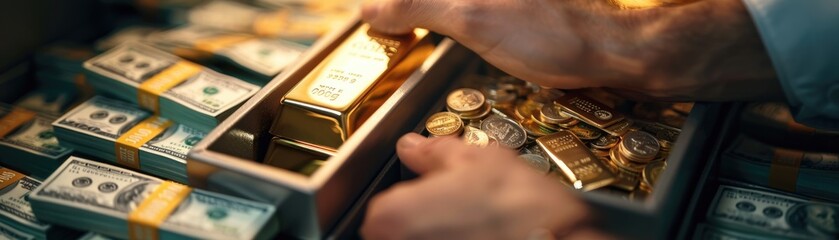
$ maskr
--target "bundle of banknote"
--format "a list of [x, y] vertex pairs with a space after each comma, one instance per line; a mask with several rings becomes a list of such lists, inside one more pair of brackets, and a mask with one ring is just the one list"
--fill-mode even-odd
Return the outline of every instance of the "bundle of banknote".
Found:
[[230, 1], [211, 1], [191, 9], [188, 14], [187, 20], [190, 24], [206, 26], [231, 31], [247, 33], [267, 37], [278, 37], [307, 45], [311, 44], [321, 36], [331, 30], [348, 22], [356, 11], [359, 1], [355, 0], [345, 0], [343, 1], [313, 1], [297, 2], [296, 4], [274, 3], [270, 1], [261, 1], [259, 5]]
[[743, 134], [770, 144], [776, 146], [807, 151], [822, 152], [839, 152], [836, 142], [839, 142], [839, 131], [826, 129], [821, 129], [815, 128], [796, 122], [791, 111], [787, 103], [779, 102], [757, 102], [744, 105], [741, 115], [741, 121], [739, 127]]
[[33, 213], [29, 200], [27, 197], [33, 189], [41, 185], [41, 181], [11, 170], [6, 168], [0, 167], [0, 238], [5, 239], [54, 239], [58, 237], [66, 237], [73, 235], [73, 231], [65, 228], [44, 223], [38, 220]]
[[814, 153], [775, 147], [745, 136], [739, 136], [721, 158], [720, 175], [732, 179], [809, 196], [824, 198], [839, 201], [839, 189], [830, 184], [839, 181], [839, 154], [831, 153]]
[[209, 132], [236, 109], [259, 90], [259, 86], [219, 73], [147, 45], [135, 42], [128, 42], [85, 62], [84, 66], [89, 74], [89, 82], [102, 94], [114, 97], [137, 104], [144, 108], [174, 121], [187, 124], [202, 131]]
[[66, 92], [75, 91], [81, 94], [90, 94], [91, 88], [87, 85], [84, 73], [83, 62], [95, 56], [92, 48], [82, 45], [67, 43], [57, 43], [48, 46], [38, 51], [34, 56], [34, 60], [36, 72], [36, 79], [41, 87], [57, 89], [61, 89]]
[[192, 60], [213, 60], [217, 59], [259, 75], [264, 79], [269, 80], [275, 76], [287, 66], [295, 62], [301, 54], [307, 47], [299, 44], [278, 39], [261, 38], [252, 35], [227, 31], [204, 26], [192, 25], [185, 26], [154, 34], [148, 37], [148, 41], [160, 48]]
[[77, 91], [51, 87], [41, 87], [28, 92], [27, 94], [15, 101], [13, 105], [48, 115], [53, 115], [57, 116], [62, 114], [81, 101], [82, 101], [82, 98]]
[[744, 185], [740, 186], [728, 185], [720, 185], [706, 216], [708, 221], [714, 227], [698, 229], [695, 235], [704, 239], [710, 239], [702, 236], [724, 236], [732, 238], [710, 238], [712, 239], [839, 239], [839, 224], [836, 220], [839, 213], [839, 205], [832, 203], [812, 200], [755, 186]]
[[24, 173], [40, 178], [44, 178], [50, 174], [66, 159], [73, 150], [65, 145], [59, 143], [54, 134], [51, 124], [55, 117], [37, 113], [32, 111], [3, 104], [0, 104], [0, 163]]
[[94, 44], [96, 51], [103, 52], [128, 42], [140, 42], [145, 41], [147, 37], [156, 32], [162, 31], [162, 29], [157, 27], [138, 25], [134, 25], [118, 29], [106, 36], [97, 40]]
[[[186, 153], [205, 136], [205, 132], [155, 116], [133, 105], [117, 100], [97, 96], [80, 105], [57, 119], [53, 124], [55, 134], [63, 144], [72, 147], [79, 152], [102, 159], [109, 162], [141, 170], [147, 173], [183, 183], [187, 182], [186, 167]], [[134, 145], [132, 149], [125, 145]]]
[[276, 210], [273, 206], [187, 187], [182, 185], [106, 164], [76, 157], [71, 157], [39, 187], [33, 190], [29, 197], [35, 216], [42, 221], [81, 230], [92, 231], [116, 238], [171, 239], [268, 239], [275, 235], [279, 226], [275, 216]]

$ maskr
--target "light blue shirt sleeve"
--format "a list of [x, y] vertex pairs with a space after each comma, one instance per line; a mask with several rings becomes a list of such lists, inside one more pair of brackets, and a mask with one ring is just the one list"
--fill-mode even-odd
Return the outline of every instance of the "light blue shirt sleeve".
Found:
[[819, 128], [839, 129], [839, 0], [743, 0], [756, 25], [768, 52], [797, 122]]

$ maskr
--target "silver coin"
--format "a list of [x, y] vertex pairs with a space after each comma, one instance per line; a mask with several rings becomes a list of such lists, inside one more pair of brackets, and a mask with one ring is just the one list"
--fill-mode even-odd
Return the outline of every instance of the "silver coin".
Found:
[[522, 147], [527, 140], [527, 135], [524, 128], [518, 123], [510, 119], [492, 116], [483, 120], [481, 124], [481, 129], [489, 135], [495, 137], [498, 141], [500, 145], [512, 149], [518, 149]]
[[550, 172], [551, 166], [547, 159], [540, 155], [534, 154], [523, 154], [518, 157], [526, 161], [531, 167], [540, 172], [546, 174]]

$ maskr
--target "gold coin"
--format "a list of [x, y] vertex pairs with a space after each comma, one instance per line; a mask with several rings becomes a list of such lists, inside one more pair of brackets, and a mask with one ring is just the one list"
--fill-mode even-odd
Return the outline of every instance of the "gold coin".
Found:
[[612, 148], [617, 145], [621, 138], [617, 137], [611, 136], [606, 135], [608, 136], [602, 136], [597, 139], [596, 140], [591, 142], [591, 147], [596, 149], [603, 150], [608, 150]]
[[636, 173], [640, 173], [644, 168], [646, 164], [635, 163], [626, 159], [623, 155], [619, 153], [619, 148], [612, 148], [610, 151], [610, 158], [613, 162], [617, 166], [625, 170]]
[[666, 167], [666, 162], [662, 161], [654, 162], [647, 165], [642, 172], [642, 183], [651, 189], [654, 187], [660, 174]]
[[539, 119], [543, 122], [549, 124], [553, 124], [555, 125], [567, 121], [570, 116], [561, 114], [561, 107], [552, 103], [547, 104], [543, 105], [539, 112]]
[[477, 146], [482, 148], [487, 146], [489, 143], [489, 137], [486, 132], [476, 128], [470, 126], [465, 129], [462, 137], [464, 141], [465, 141], [467, 145], [472, 145]]
[[590, 125], [584, 123], [580, 123], [575, 125], [568, 129], [570, 131], [576, 135], [576, 136], [582, 140], [594, 140], [599, 138], [603, 135], [602, 131]]
[[430, 134], [437, 136], [441, 136], [458, 135], [462, 132], [463, 128], [463, 123], [461, 119], [456, 114], [448, 112], [440, 112], [431, 116], [426, 122], [426, 128]]
[[618, 148], [622, 156], [631, 161], [646, 164], [653, 160], [657, 156], [660, 149], [660, 145], [657, 139], [650, 134], [642, 131], [630, 131], [624, 135], [620, 143]]
[[535, 110], [537, 113], [538, 111], [543, 105], [542, 103], [538, 103], [531, 100], [527, 100], [525, 101], [520, 103], [516, 105], [515, 110], [515, 116], [517, 120], [521, 120], [530, 119]]
[[468, 88], [461, 88], [453, 91], [449, 94], [446, 101], [448, 109], [453, 112], [458, 113], [472, 113], [480, 110], [486, 104], [486, 99], [484, 95], [479, 91], [474, 89]]
[[482, 108], [475, 112], [467, 113], [458, 113], [461, 119], [466, 120], [471, 120], [482, 119], [488, 116], [492, 111], [492, 107], [490, 104], [486, 103], [482, 106]]

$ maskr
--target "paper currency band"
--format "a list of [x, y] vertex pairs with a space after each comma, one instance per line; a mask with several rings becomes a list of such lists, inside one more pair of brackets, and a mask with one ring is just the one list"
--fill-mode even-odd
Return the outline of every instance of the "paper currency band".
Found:
[[22, 174], [12, 170], [4, 168], [0, 168], [0, 189], [3, 189], [25, 177], [26, 176]]
[[796, 189], [800, 163], [803, 158], [804, 152], [785, 149], [775, 149], [773, 155], [773, 159], [770, 166], [769, 177], [768, 182], [770, 187], [779, 189], [791, 192], [795, 192]]
[[166, 91], [197, 74], [202, 70], [202, 66], [186, 61], [179, 61], [179, 62], [157, 74], [140, 85], [138, 89], [138, 102], [141, 107], [154, 111], [156, 114], [159, 113], [159, 96]]
[[25, 123], [31, 121], [36, 115], [36, 113], [31, 111], [20, 108], [16, 108], [9, 113], [1, 118], [0, 119], [0, 138], [4, 137], [10, 133], [15, 129], [19, 127]]
[[152, 193], [138, 205], [138, 207], [131, 212], [128, 217], [128, 233], [129, 239], [145, 239], [154, 240], [159, 239], [159, 233], [158, 228], [191, 192], [191, 188], [187, 186], [177, 183], [168, 181], [164, 181], [152, 191]]
[[141, 122], [119, 137], [115, 143], [115, 154], [117, 163], [135, 169], [140, 169], [139, 149], [146, 143], [161, 133], [174, 123], [171, 121], [157, 116], [153, 116]]

